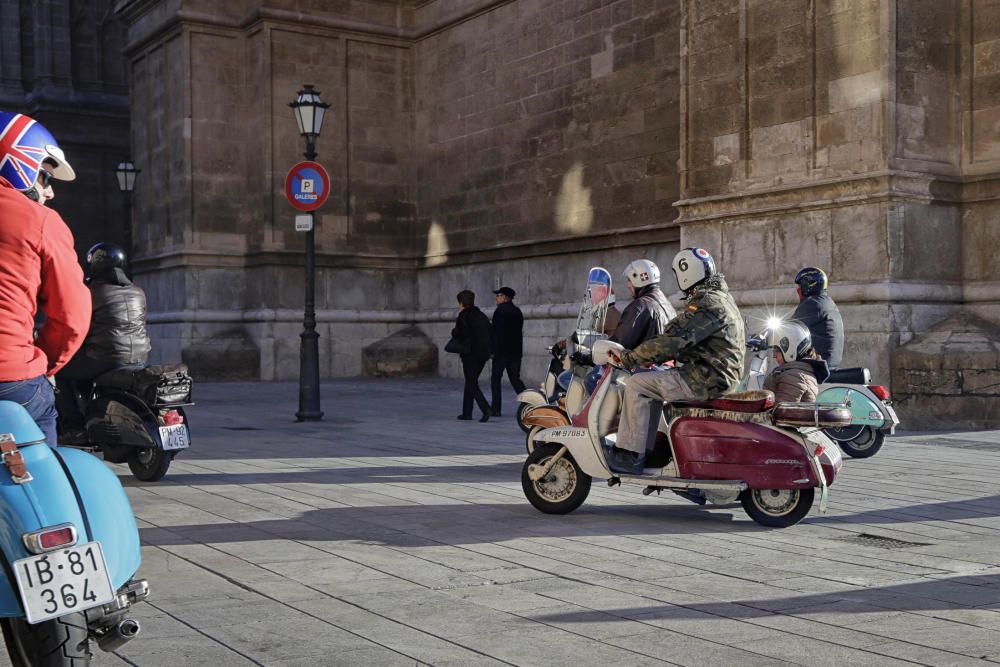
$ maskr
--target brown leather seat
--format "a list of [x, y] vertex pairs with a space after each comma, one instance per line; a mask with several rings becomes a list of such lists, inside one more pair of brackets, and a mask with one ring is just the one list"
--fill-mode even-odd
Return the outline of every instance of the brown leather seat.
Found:
[[772, 408], [775, 404], [774, 394], [769, 389], [734, 393], [716, 399], [706, 400], [682, 400], [669, 402], [670, 406], [680, 409], [700, 409], [722, 411], [750, 413], [757, 413], [764, 412]]

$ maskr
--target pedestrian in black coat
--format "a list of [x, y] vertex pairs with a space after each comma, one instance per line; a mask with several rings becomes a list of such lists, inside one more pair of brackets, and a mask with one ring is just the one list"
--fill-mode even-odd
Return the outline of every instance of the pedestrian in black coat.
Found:
[[472, 420], [473, 400], [477, 404], [482, 412], [481, 422], [488, 422], [490, 406], [478, 384], [479, 377], [492, 353], [492, 337], [489, 318], [475, 305], [475, 294], [468, 290], [462, 290], [457, 296], [460, 311], [451, 337], [462, 347], [460, 353], [465, 381], [462, 412], [457, 418], [461, 420]]
[[525, 386], [520, 377], [523, 334], [523, 314], [513, 302], [516, 292], [508, 286], [495, 291], [497, 306], [493, 315], [492, 325], [494, 340], [494, 353], [491, 377], [492, 416], [501, 416], [502, 398], [501, 380], [505, 371], [511, 384], [518, 393], [525, 391]]

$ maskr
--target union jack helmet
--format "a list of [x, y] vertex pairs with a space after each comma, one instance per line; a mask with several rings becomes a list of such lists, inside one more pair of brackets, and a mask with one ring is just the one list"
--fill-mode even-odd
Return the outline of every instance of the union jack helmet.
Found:
[[35, 191], [37, 177], [44, 161], [51, 165], [52, 177], [59, 180], [70, 181], [75, 179], [75, 173], [53, 136], [44, 126], [28, 116], [6, 111], [0, 111], [0, 176], [6, 180], [16, 189], [28, 195]]

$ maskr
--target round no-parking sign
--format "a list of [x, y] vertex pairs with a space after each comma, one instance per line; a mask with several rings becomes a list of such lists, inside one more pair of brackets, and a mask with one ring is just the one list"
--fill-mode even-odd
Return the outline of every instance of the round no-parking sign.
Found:
[[293, 207], [303, 211], [312, 211], [320, 207], [328, 199], [330, 188], [330, 178], [325, 169], [318, 163], [310, 161], [304, 161], [293, 166], [286, 177], [285, 186], [286, 196]]

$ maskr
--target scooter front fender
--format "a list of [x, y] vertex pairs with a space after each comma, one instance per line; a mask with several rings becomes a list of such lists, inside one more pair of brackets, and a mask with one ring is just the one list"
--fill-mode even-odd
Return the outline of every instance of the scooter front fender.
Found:
[[852, 414], [852, 425], [865, 425], [880, 428], [892, 421], [885, 411], [882, 403], [863, 386], [851, 385], [825, 384], [820, 386], [820, 392], [816, 399], [816, 403], [830, 403], [847, 404]]
[[549, 403], [541, 390], [535, 389], [527, 389], [517, 394], [517, 401], [520, 403], [525, 403], [532, 406], [545, 405]]
[[566, 446], [570, 454], [584, 472], [592, 477], [607, 478], [611, 476], [610, 471], [602, 455], [596, 451], [590, 437], [588, 429], [569, 425], [542, 429], [534, 435], [535, 443], [548, 443]]

